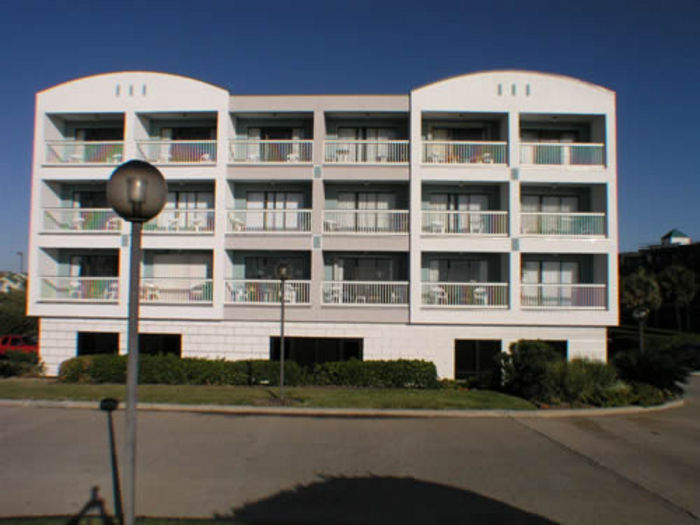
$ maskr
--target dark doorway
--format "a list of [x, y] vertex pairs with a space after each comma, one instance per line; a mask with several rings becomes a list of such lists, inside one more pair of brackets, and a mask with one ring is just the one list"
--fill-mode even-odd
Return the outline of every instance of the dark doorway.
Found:
[[[363, 340], [351, 338], [317, 338], [295, 337], [285, 337], [285, 359], [291, 360], [302, 366], [310, 366], [316, 363], [321, 363], [331, 361], [346, 361], [352, 359], [362, 360], [363, 354]], [[280, 337], [270, 337], [270, 360], [277, 361], [280, 357]]]
[[496, 357], [501, 351], [501, 340], [455, 340], [455, 379], [460, 380], [465, 380], [475, 378], [479, 380], [485, 380], [490, 378], [496, 365]]
[[160, 355], [169, 354], [181, 357], [181, 334], [139, 334], [139, 354]]
[[104, 354], [118, 354], [119, 344], [119, 333], [89, 332], [78, 332], [77, 337], [77, 356]]

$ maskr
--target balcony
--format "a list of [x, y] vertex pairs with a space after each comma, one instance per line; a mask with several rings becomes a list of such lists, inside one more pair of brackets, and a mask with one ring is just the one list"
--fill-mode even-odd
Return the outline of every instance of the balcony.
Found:
[[[269, 305], [279, 305], [281, 301], [281, 288], [279, 280], [229, 280], [225, 281], [225, 294], [224, 301], [228, 304]], [[285, 282], [285, 303], [292, 305], [304, 305], [310, 303], [310, 280], [290, 280]]]
[[487, 142], [481, 141], [477, 142], [457, 141], [423, 141], [422, 161], [424, 164], [453, 165], [507, 165], [507, 142]]
[[95, 233], [120, 233], [122, 229], [122, 220], [112, 209], [90, 208], [57, 208], [44, 208], [43, 221], [43, 232]]
[[443, 282], [423, 282], [422, 287], [422, 305], [427, 306], [455, 307], [490, 308], [508, 308], [508, 283], [471, 282], [467, 283]]
[[201, 279], [179, 278], [172, 277], [170, 278], [158, 278], [142, 279], [141, 286], [141, 301], [146, 304], [207, 304], [212, 302], [213, 294], [213, 285], [211, 279]]
[[122, 162], [124, 145], [123, 141], [106, 141], [102, 142], [86, 141], [60, 140], [46, 141], [46, 150], [45, 163], [51, 165], [77, 165], [100, 164], [111, 164], [115, 165]]
[[408, 305], [408, 282], [350, 281], [327, 281], [322, 283], [322, 301], [324, 305], [349, 305], [353, 306], [368, 305]]
[[42, 277], [40, 280], [40, 294], [41, 300], [48, 301], [71, 302], [107, 302], [112, 303], [117, 301], [119, 293], [118, 277]]
[[213, 209], [165, 209], [155, 218], [145, 224], [143, 229], [144, 233], [190, 234], [209, 234], [214, 232], [215, 212]]
[[140, 159], [156, 164], [215, 164], [217, 159], [217, 142], [214, 140], [142, 140], [137, 142], [137, 154]]
[[522, 284], [521, 289], [521, 304], [523, 308], [536, 308], [549, 309], [568, 308], [591, 309], [605, 309], [607, 304], [607, 288], [605, 284]]
[[324, 144], [325, 150], [323, 162], [333, 164], [407, 164], [409, 160], [409, 140], [326, 140]]
[[477, 235], [508, 236], [508, 211], [422, 211], [422, 234], [460, 234]]
[[385, 234], [408, 233], [409, 229], [409, 210], [324, 210], [324, 233], [347, 233], [370, 234]]
[[255, 139], [237, 139], [230, 141], [229, 162], [237, 164], [292, 163], [312, 163], [312, 140], [277, 140]]
[[605, 163], [605, 145], [600, 143], [539, 143], [521, 143], [520, 148], [521, 157], [520, 161], [523, 166], [533, 165], [540, 166], [544, 165], [557, 166], [603, 166]]
[[229, 210], [228, 215], [227, 233], [298, 233], [311, 231], [311, 209], [283, 209], [277, 210], [255, 209], [247, 209], [243, 210]]
[[567, 236], [576, 238], [605, 237], [605, 213], [560, 213], [538, 212], [521, 213], [521, 231], [522, 235], [541, 236]]

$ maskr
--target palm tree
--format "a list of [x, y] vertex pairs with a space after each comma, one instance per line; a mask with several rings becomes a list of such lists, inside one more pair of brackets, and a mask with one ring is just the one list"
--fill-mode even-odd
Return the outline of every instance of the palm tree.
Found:
[[668, 302], [673, 304], [675, 312], [677, 330], [682, 331], [681, 310], [682, 307], [687, 307], [692, 301], [696, 293], [695, 273], [685, 267], [678, 265], [672, 265], [663, 269], [658, 275], [658, 279], [664, 299]]

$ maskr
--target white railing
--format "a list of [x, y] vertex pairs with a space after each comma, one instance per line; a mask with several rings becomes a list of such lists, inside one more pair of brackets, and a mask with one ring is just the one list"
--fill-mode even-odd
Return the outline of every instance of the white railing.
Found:
[[499, 235], [503, 236], [508, 234], [508, 211], [422, 211], [422, 232], [434, 234], [463, 234], [486, 235]]
[[552, 308], [586, 308], [605, 309], [607, 302], [607, 287], [603, 284], [521, 284], [521, 303], [523, 307]]
[[215, 213], [214, 209], [164, 209], [158, 216], [145, 224], [143, 229], [144, 233], [211, 233], [214, 231]]
[[409, 162], [409, 140], [326, 140], [324, 144], [325, 151], [324, 160], [327, 163], [350, 164], [382, 164], [386, 163], [397, 164], [404, 164]]
[[[280, 304], [281, 300], [281, 288], [279, 280], [227, 280], [225, 283], [225, 293], [224, 302], [231, 304]], [[298, 304], [310, 304], [310, 281], [306, 280], [290, 280], [285, 282], [285, 303], [293, 305]]]
[[604, 144], [594, 143], [521, 143], [520, 149], [521, 153], [521, 164], [526, 165], [557, 165], [600, 166], [604, 165], [605, 149]]
[[41, 282], [40, 295], [42, 300], [53, 301], [63, 301], [70, 302], [77, 301], [100, 302], [114, 302], [118, 301], [119, 295], [119, 290], [118, 277], [42, 277]]
[[141, 286], [141, 302], [146, 303], [177, 304], [194, 304], [211, 303], [213, 299], [213, 287], [212, 280], [206, 279], [174, 278], [154, 278], [142, 279]]
[[217, 142], [214, 140], [200, 141], [184, 140], [143, 140], [137, 142], [138, 155], [140, 159], [157, 164], [212, 164], [216, 162], [217, 158]]
[[123, 141], [110, 141], [98, 142], [86, 141], [54, 140], [46, 142], [46, 153], [45, 162], [48, 164], [118, 164], [122, 162], [123, 156]]
[[408, 305], [408, 282], [351, 281], [329, 281], [322, 283], [322, 298], [323, 304], [352, 305]]
[[251, 232], [255, 233], [276, 232], [311, 232], [311, 210], [306, 209], [276, 210], [259, 209], [253, 210], [247, 209], [245, 210], [232, 210], [228, 212], [228, 227], [227, 231], [231, 233], [238, 233]]
[[546, 236], [557, 235], [577, 237], [605, 236], [605, 213], [572, 213], [526, 212], [521, 214], [521, 234], [526, 235]]
[[229, 162], [234, 163], [307, 163], [312, 162], [312, 140], [273, 140], [251, 139], [235, 139], [230, 142]]
[[390, 233], [409, 233], [409, 212], [405, 210], [324, 210], [324, 233], [358, 233], [367, 234]]
[[498, 164], [505, 165], [507, 161], [506, 147], [508, 143], [502, 142], [477, 142], [455, 141], [423, 141], [422, 162], [430, 164]]
[[109, 209], [73, 208], [45, 208], [43, 218], [43, 231], [95, 232], [100, 232], [119, 233], [122, 229], [122, 220], [113, 210]]
[[492, 307], [507, 307], [509, 303], [508, 293], [509, 285], [505, 283], [486, 283], [476, 282], [464, 283], [442, 282], [423, 282], [422, 287], [422, 304], [433, 306], [450, 306], [483, 308]]

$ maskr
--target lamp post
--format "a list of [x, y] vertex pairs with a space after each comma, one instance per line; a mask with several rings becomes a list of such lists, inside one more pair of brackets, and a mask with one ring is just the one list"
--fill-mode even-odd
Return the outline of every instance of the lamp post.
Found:
[[645, 307], [641, 306], [636, 308], [633, 312], [633, 318], [638, 321], [639, 327], [640, 354], [644, 352], [644, 324], [649, 314], [649, 309]]
[[284, 262], [277, 265], [277, 276], [280, 281], [280, 354], [280, 402], [284, 405], [284, 373], [285, 351], [285, 332], [284, 328], [285, 318], [285, 283], [289, 276], [289, 266]]
[[23, 261], [24, 254], [23, 251], [17, 251], [16, 253], [19, 257], [20, 261], [19, 268], [19, 273], [22, 274], [24, 266]]
[[143, 223], [158, 215], [164, 206], [167, 194], [167, 185], [160, 171], [149, 163], [132, 159], [116, 168], [107, 184], [107, 198], [116, 213], [132, 224], [131, 233], [127, 341], [127, 391], [126, 414], [126, 453], [124, 503], [125, 525], [134, 525], [135, 517], [136, 426], [136, 415], [138, 372], [138, 319], [141, 252], [141, 237]]

